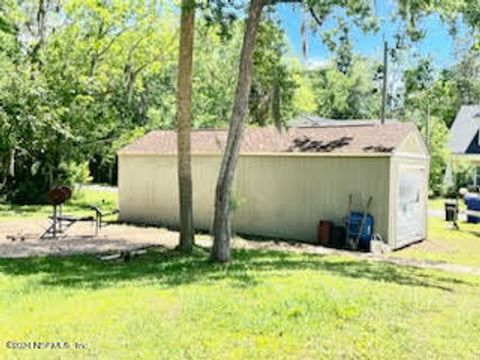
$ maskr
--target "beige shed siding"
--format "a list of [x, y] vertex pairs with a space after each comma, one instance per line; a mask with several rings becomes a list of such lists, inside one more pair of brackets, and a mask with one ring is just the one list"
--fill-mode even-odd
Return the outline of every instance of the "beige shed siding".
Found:
[[[347, 212], [348, 194], [352, 192], [357, 200], [361, 194], [374, 196], [371, 212], [375, 218], [376, 229], [384, 238], [388, 239], [390, 157], [344, 157], [324, 156], [314, 157], [249, 155], [240, 157], [235, 183], [235, 191], [244, 201], [242, 207], [234, 213], [233, 224], [235, 230], [244, 233], [314, 242], [316, 238], [316, 230], [319, 219], [327, 219], [340, 223]], [[176, 156], [148, 155], [120, 155], [119, 175], [120, 216], [122, 220], [159, 224], [178, 225], [178, 197], [176, 163]], [[194, 221], [197, 228], [210, 229], [213, 218], [213, 208], [214, 190], [220, 162], [220, 156], [193, 156], [192, 165], [194, 196]]]
[[371, 212], [375, 218], [377, 226], [375, 231], [381, 233], [386, 239], [388, 230], [388, 204], [389, 158], [313, 157], [294, 158], [290, 157], [243, 157], [240, 162], [237, 177], [239, 194], [245, 198], [244, 206], [237, 211], [234, 217], [234, 224], [237, 230], [242, 232], [311, 242], [315, 242], [317, 225], [320, 219], [331, 220], [341, 224], [348, 208], [348, 194], [352, 193], [358, 201], [362, 194], [366, 197], [372, 195], [374, 199]]
[[[178, 225], [178, 203], [177, 160], [175, 156], [167, 155], [119, 155], [119, 195], [120, 219], [126, 221], [165, 225]], [[211, 225], [212, 211], [214, 198], [213, 197], [220, 161], [220, 156], [202, 156], [192, 158], [194, 219], [195, 227], [203, 229], [209, 229]]]

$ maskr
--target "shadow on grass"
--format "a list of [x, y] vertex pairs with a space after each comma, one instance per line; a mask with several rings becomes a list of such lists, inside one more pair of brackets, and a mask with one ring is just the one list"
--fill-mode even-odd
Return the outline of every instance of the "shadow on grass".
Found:
[[474, 236], [479, 237], [480, 237], [480, 231], [469, 230], [466, 232]]
[[77, 287], [94, 289], [111, 286], [126, 281], [138, 281], [144, 284], [158, 284], [163, 286], [172, 287], [199, 282], [210, 283], [221, 280], [230, 281], [233, 286], [242, 287], [255, 286], [271, 275], [279, 275], [298, 270], [311, 270], [351, 279], [362, 279], [408, 286], [420, 287], [451, 291], [454, 285], [477, 285], [440, 273], [427, 273], [423, 270], [412, 267], [407, 267], [384, 263], [351, 260], [318, 255], [301, 255], [269, 250], [233, 250], [233, 261], [227, 265], [214, 264], [208, 261], [208, 254], [202, 250], [196, 250], [193, 256], [180, 256], [177, 252], [165, 249], [161, 251], [150, 251], [145, 255], [125, 263], [102, 262], [93, 256], [51, 257], [20, 259], [0, 259], [0, 272], [9, 275], [32, 275], [41, 274], [40, 283], [45, 286]]

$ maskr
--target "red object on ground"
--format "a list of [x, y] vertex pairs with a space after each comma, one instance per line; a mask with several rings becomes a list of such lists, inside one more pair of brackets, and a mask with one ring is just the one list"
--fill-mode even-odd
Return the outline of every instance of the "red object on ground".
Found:
[[333, 227], [333, 223], [329, 221], [324, 220], [320, 220], [319, 222], [317, 236], [318, 243], [325, 246], [328, 245], [329, 241], [330, 241], [331, 231]]

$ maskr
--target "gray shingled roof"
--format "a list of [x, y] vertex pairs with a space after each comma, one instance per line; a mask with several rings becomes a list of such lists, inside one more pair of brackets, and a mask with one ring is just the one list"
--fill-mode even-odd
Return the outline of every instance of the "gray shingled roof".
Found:
[[470, 105], [466, 106], [462, 106], [458, 113], [450, 131], [450, 137], [449, 146], [452, 153], [461, 154], [466, 152], [470, 144], [480, 128], [480, 105]]

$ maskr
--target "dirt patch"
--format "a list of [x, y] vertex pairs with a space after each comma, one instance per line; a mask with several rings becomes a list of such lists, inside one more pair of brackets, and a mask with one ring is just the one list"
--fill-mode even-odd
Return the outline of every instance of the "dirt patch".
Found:
[[[174, 248], [178, 243], [179, 236], [177, 231], [173, 231], [163, 228], [137, 226], [125, 224], [109, 224], [101, 230], [98, 236], [94, 236], [95, 230], [92, 223], [87, 222], [74, 224], [64, 236], [57, 239], [40, 240], [39, 237], [49, 225], [47, 220], [39, 220], [24, 219], [20, 220], [4, 221], [0, 223], [0, 258], [25, 257], [52, 255], [95, 254], [124, 250], [130, 250], [143, 247], [159, 245], [168, 248]], [[359, 254], [304, 243], [268, 240], [258, 241], [237, 237], [232, 240], [232, 247], [239, 249], [272, 250], [316, 254], [340, 254], [354, 256]], [[201, 246], [207, 248], [213, 244], [210, 235], [196, 235], [196, 243]], [[19, 236], [23, 234], [27, 235], [24, 241], [12, 241], [6, 238], [12, 235]]]
[[[17, 220], [13, 221], [4, 221], [0, 223], [0, 258], [13, 258], [52, 255], [65, 255], [94, 253], [95, 254], [123, 250], [129, 250], [143, 247], [159, 245], [173, 248], [178, 240], [178, 234], [169, 230], [150, 227], [139, 227], [121, 224], [112, 224], [102, 228], [98, 236], [95, 236], [95, 230], [92, 223], [77, 223], [68, 230], [65, 235], [57, 239], [40, 240], [39, 236], [48, 227], [48, 221], [42, 220]], [[25, 241], [6, 239], [10, 235], [26, 235]]]

